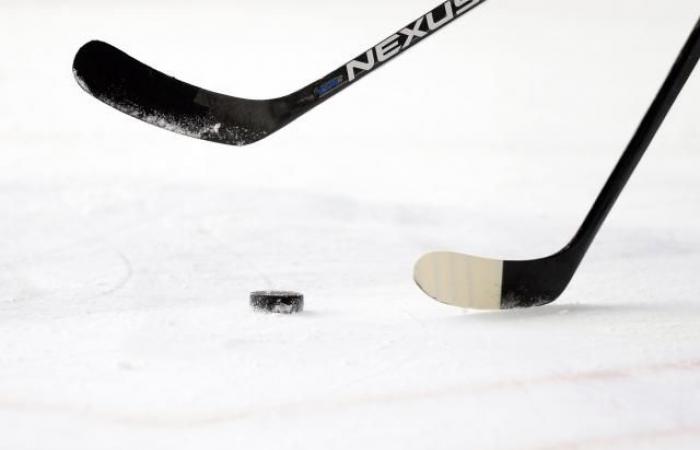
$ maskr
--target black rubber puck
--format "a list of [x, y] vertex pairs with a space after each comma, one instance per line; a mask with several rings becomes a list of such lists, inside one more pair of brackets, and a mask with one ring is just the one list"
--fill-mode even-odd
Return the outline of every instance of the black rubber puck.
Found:
[[250, 293], [250, 303], [254, 310], [271, 313], [288, 314], [298, 313], [303, 311], [304, 303], [304, 299], [303, 294], [295, 292], [283, 291], [259, 291]]

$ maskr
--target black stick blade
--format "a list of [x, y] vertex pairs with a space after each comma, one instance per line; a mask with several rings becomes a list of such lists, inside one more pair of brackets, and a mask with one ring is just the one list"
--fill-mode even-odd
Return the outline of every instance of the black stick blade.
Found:
[[[258, 141], [280, 128], [280, 115], [284, 116], [286, 104], [285, 100], [252, 100], [233, 97], [208, 91], [175, 79], [149, 67], [107, 43], [92, 40], [83, 46], [76, 55], [73, 65], [73, 71], [77, 82], [84, 90], [99, 100], [120, 111], [150, 124], [191, 137], [231, 145], [245, 145]], [[277, 116], [272, 115], [273, 108]]]

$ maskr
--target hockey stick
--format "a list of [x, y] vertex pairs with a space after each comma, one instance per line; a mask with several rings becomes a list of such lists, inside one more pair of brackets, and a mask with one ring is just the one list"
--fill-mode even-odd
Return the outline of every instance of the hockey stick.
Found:
[[580, 228], [570, 243], [555, 255], [541, 259], [519, 261], [495, 260], [448, 252], [431, 253], [421, 258], [415, 266], [414, 279], [423, 291], [440, 302], [460, 307], [478, 309], [502, 309], [538, 306], [552, 302], [560, 296], [569, 283], [597, 233], [691, 74], [700, 56], [700, 19], [696, 25], [667, 78], [639, 127]]
[[101, 101], [123, 112], [148, 123], [191, 137], [232, 145], [246, 145], [267, 137], [433, 33], [486, 1], [482, 0], [448, 0], [369, 50], [321, 79], [298, 91], [280, 98], [263, 100], [238, 98], [212, 92], [177, 80], [147, 66], [110, 45], [99, 41], [90, 41], [78, 51], [73, 64], [74, 77], [83, 89]]

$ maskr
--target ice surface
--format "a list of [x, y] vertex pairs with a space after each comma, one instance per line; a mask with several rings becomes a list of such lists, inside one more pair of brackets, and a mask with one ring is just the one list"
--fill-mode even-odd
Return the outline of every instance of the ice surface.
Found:
[[[252, 98], [276, 97], [300, 88], [435, 5], [421, 1], [301, 2], [91, 2], [71, 0], [64, 2], [4, 2], [0, 8], [0, 35], [4, 61], [0, 68], [0, 444], [0, 449], [403, 449], [696, 449], [700, 443], [700, 176], [700, 75], [694, 75], [565, 295], [555, 305], [535, 310], [473, 315], [431, 301], [412, 283], [412, 264], [426, 251], [451, 250], [497, 258], [537, 258], [558, 249], [572, 235], [652, 99], [698, 15], [697, 1], [651, 2], [594, 0], [587, 2], [494, 0], [265, 141], [241, 150], [192, 140], [141, 124], [92, 99], [77, 86], [69, 68], [75, 51], [90, 38], [106, 39], [163, 72], [212, 90]], [[287, 289], [305, 292], [306, 312], [290, 317], [254, 314], [247, 305], [250, 290]]]

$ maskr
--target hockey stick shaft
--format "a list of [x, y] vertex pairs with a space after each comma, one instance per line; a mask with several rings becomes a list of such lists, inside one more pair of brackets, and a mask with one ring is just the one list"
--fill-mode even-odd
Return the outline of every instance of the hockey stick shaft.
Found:
[[404, 27], [364, 53], [298, 92], [296, 100], [297, 106], [308, 105], [308, 109], [295, 110], [294, 118], [336, 94], [350, 85], [383, 65], [406, 50], [480, 5], [487, 0], [448, 0]]
[[579, 253], [581, 260], [644, 154], [649, 146], [694, 69], [700, 57], [700, 18], [697, 23], [660, 90], [619, 161], [573, 240], [570, 246], [579, 246]]

